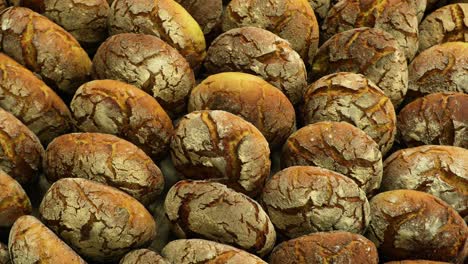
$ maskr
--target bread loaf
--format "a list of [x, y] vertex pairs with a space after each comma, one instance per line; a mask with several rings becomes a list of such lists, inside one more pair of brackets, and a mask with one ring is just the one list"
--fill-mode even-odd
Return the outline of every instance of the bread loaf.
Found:
[[[19, 183], [4, 172], [0, 169], [0, 229], [7, 229], [11, 227], [16, 220], [23, 215], [29, 215], [32, 211], [32, 207], [29, 198], [24, 190]], [[0, 256], [0, 264], [3, 264], [2, 259]]]
[[131, 251], [124, 256], [120, 261], [119, 264], [170, 264], [168, 261], [164, 260], [165, 259], [155, 252], [148, 249], [137, 249], [132, 251]]
[[11, 263], [10, 257], [9, 256], [8, 247], [2, 243], [0, 241], [0, 264], [7, 264]]
[[323, 21], [326, 17], [328, 13], [328, 12], [332, 5], [331, 6], [330, 0], [309, 0], [309, 2], [319, 22]]
[[220, 30], [223, 11], [223, 4], [222, 0], [176, 0], [181, 6], [185, 8], [190, 15], [195, 19], [201, 28], [204, 34], [209, 36], [216, 34]]

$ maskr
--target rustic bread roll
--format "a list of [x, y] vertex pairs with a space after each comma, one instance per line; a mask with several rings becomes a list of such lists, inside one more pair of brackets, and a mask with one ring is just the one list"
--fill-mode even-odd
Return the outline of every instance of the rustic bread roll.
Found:
[[459, 92], [468, 93], [468, 43], [464, 42], [449, 42], [438, 45], [436, 45], [420, 53], [411, 63], [408, 68], [409, 72], [408, 97], [419, 97], [430, 93], [443, 92]]
[[421, 259], [462, 263], [467, 254], [468, 228], [463, 220], [454, 209], [438, 198], [426, 193], [410, 190], [395, 190], [377, 194], [370, 202], [372, 215], [367, 237], [375, 243], [383, 260]]
[[226, 8], [223, 18], [223, 22], [222, 26], [224, 31], [236, 28], [250, 26], [262, 28], [270, 31], [291, 43], [291, 47], [298, 52], [305, 62], [311, 65], [318, 46], [319, 38], [319, 27], [313, 10], [307, 0], [273, 0], [269, 1], [259, 0], [232, 0]]
[[[165, 212], [172, 225], [174, 233], [180, 238], [191, 238], [198, 237], [232, 245], [239, 248], [256, 254], [260, 256], [264, 256], [273, 248], [276, 238], [275, 230], [268, 216], [258, 203], [244, 194], [238, 193], [222, 184], [213, 182], [203, 181], [194, 181], [184, 180], [178, 182], [169, 190], [164, 203]], [[168, 259], [167, 253], [162, 254]]]
[[147, 249], [137, 249], [132, 251], [131, 251], [124, 256], [120, 261], [119, 264], [170, 264], [168, 261], [164, 260], [165, 259], [155, 252]]
[[223, 11], [223, 4], [222, 0], [174, 0], [186, 9], [189, 14], [194, 18], [201, 28], [205, 36], [215, 34], [221, 26], [222, 15]]
[[164, 177], [159, 169], [150, 158], [141, 150], [131, 143], [112, 135], [95, 133], [78, 133], [64, 135], [55, 139], [48, 145], [44, 159], [44, 171], [49, 182], [54, 182], [62, 178], [83, 178], [92, 180], [106, 184], [117, 188], [127, 193], [145, 205], [152, 203], [161, 192], [164, 187]]
[[91, 70], [91, 61], [86, 53], [81, 47], [74, 37], [63, 29], [45, 17], [34, 12], [29, 9], [21, 7], [11, 7], [0, 14], [0, 23], [2, 26], [0, 30], [0, 49], [5, 53], [32, 71], [40, 75], [47, 84], [54, 88], [69, 94], [73, 94], [78, 87], [83, 83], [88, 80]]
[[9, 256], [8, 247], [2, 243], [0, 241], [0, 264], [7, 264], [11, 263], [10, 257]]
[[150, 213], [137, 200], [115, 188], [89, 180], [77, 178], [65, 178], [56, 182], [49, 188], [42, 201], [39, 208], [40, 215], [43, 222], [81, 255], [93, 261], [106, 262], [117, 261], [130, 250], [141, 247], [149, 243], [156, 235], [156, 224]]
[[327, 40], [337, 33], [360, 27], [374, 27], [385, 31], [391, 34], [399, 44], [408, 60], [411, 61], [415, 55], [418, 49], [418, 20], [417, 13], [414, 2], [405, 0], [393, 0], [389, 1], [373, 0], [360, 1], [352, 0], [344, 0], [339, 2], [330, 9], [326, 18], [322, 26], [324, 40]]
[[314, 13], [319, 21], [323, 21], [326, 17], [329, 10], [332, 5], [329, 3], [332, 1], [328, 0], [309, 0], [309, 2], [311, 6], [313, 9]]
[[253, 75], [235, 72], [227, 72], [210, 76], [193, 89], [190, 96], [188, 107], [189, 112], [200, 110], [223, 110], [240, 116], [255, 125], [265, 137], [272, 147], [277, 147], [283, 144], [288, 137], [295, 129], [295, 111], [293, 106], [285, 95], [280, 91], [262, 79]]
[[335, 231], [333, 232], [324, 232], [314, 233], [290, 240], [282, 243], [275, 247], [270, 256], [270, 264], [289, 264], [296, 263], [319, 264], [323, 263], [346, 264], [350, 263], [371, 264], [378, 264], [379, 259], [375, 245], [371, 241], [360, 235], [342, 231]]
[[260, 76], [268, 82], [269, 82], [286, 94], [293, 104], [297, 104], [302, 98], [307, 86], [307, 73], [304, 63], [299, 55], [291, 47], [287, 41], [264, 29], [252, 27], [245, 27], [230, 30], [216, 38], [208, 50], [207, 56], [204, 65], [208, 73], [214, 73], [236, 71], [249, 73]]
[[[0, 229], [10, 228], [16, 220], [23, 215], [29, 215], [32, 211], [32, 207], [29, 198], [24, 190], [19, 183], [4, 172], [0, 169]], [[2, 262], [0, 256], [0, 264]]]
[[96, 79], [113, 79], [123, 81], [142, 89], [149, 94], [153, 95], [165, 110], [174, 115], [184, 111], [186, 107], [186, 101], [191, 90], [195, 85], [195, 81], [194, 74], [186, 60], [173, 48], [158, 38], [150, 35], [132, 34], [118, 34], [107, 39], [99, 48], [93, 59], [93, 77]]
[[384, 175], [381, 188], [382, 191], [386, 191], [400, 189], [411, 189], [426, 192], [435, 196], [441, 199], [453, 207], [463, 217], [468, 220], [468, 150], [461, 148], [449, 146], [423, 146], [396, 151], [384, 161]]
[[77, 91], [70, 105], [73, 117], [78, 128], [84, 132], [99, 132], [116, 135], [125, 139], [131, 142], [139, 147], [151, 157], [155, 159], [162, 158], [167, 151], [170, 139], [173, 133], [172, 121], [156, 100], [149, 95], [134, 86], [119, 81], [107, 80], [96, 80], [82, 85]]
[[404, 107], [400, 112], [398, 116], [398, 131], [403, 142], [410, 146], [426, 145], [430, 144], [439, 145], [450, 145], [468, 148], [468, 94], [460, 93], [434, 93], [417, 99]]
[[48, 228], [37, 219], [35, 217], [27, 215], [22, 217], [17, 220], [10, 231], [9, 242], [9, 250], [12, 263], [19, 263], [23, 264], [30, 263], [41, 263], [72, 264], [78, 263], [85, 264], [86, 262], [65, 243], [59, 238]]
[[462, 22], [468, 18], [468, 4], [454, 4], [445, 6], [435, 11], [426, 17], [419, 27], [420, 34], [419, 39], [419, 51], [421, 52], [435, 45], [447, 42], [462, 41], [468, 42], [468, 22]]
[[335, 171], [354, 180], [361, 189], [369, 196], [376, 192], [380, 185], [382, 178], [383, 169], [382, 162], [382, 155], [377, 144], [363, 131], [346, 122], [319, 122], [314, 124], [308, 125], [300, 129], [290, 136], [283, 147], [281, 160], [283, 168], [287, 167], [300, 165], [309, 166], [316, 166]]
[[198, 68], [204, 59], [206, 54], [205, 50], [206, 46], [203, 32], [199, 25], [183, 7], [173, 0], [115, 0], [112, 4], [108, 19], [109, 33], [113, 35], [121, 33], [131, 32], [157, 36], [179, 51], [182, 56], [187, 60], [192, 68]]
[[247, 194], [251, 196], [255, 196], [260, 193], [266, 179], [269, 175], [271, 162], [269, 158], [270, 152], [267, 141], [261, 133], [255, 126], [241, 118], [228, 112], [215, 110], [211, 111], [206, 110], [194, 112], [184, 116], [179, 122], [172, 139], [170, 148], [172, 161], [177, 171], [185, 178], [201, 180], [208, 179], [223, 183], [236, 190]]
[[71, 116], [68, 108], [59, 96], [41, 80], [37, 78], [34, 74], [3, 53], [0, 53], [0, 107], [11, 113], [36, 134], [42, 143], [46, 145], [54, 138], [71, 130], [72, 128]]
[[266, 264], [266, 262], [254, 255], [233, 247], [212, 241], [199, 239], [180, 239], [168, 243], [162, 250], [162, 255], [166, 257], [172, 263], [184, 264], [203, 263], [244, 264]]
[[367, 79], [362, 75], [358, 74], [342, 72], [325, 76], [312, 84], [308, 90], [304, 97], [304, 104], [302, 110], [303, 119], [305, 124], [315, 123], [321, 121], [345, 121], [361, 129], [369, 135], [378, 145], [383, 155], [391, 148], [396, 134], [396, 117], [394, 108], [388, 97], [371, 81]]
[[26, 185], [35, 181], [40, 173], [42, 158], [44, 154], [44, 150], [38, 138], [23, 124], [11, 114], [0, 108], [0, 170], [2, 170], [21, 184]]

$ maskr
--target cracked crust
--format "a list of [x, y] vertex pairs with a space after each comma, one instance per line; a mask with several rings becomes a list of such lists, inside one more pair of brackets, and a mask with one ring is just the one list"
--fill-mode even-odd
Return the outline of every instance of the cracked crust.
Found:
[[71, 114], [68, 108], [59, 96], [50, 88], [30, 71], [9, 57], [0, 52], [0, 107], [13, 114], [34, 133], [35, 133], [44, 145], [47, 145], [53, 138], [66, 133], [72, 130]]
[[199, 263], [212, 264], [267, 264], [265, 261], [254, 255], [234, 247], [212, 241], [200, 239], [179, 239], [169, 243], [163, 248], [162, 253], [171, 263], [184, 264], [195, 264]]
[[164, 186], [164, 178], [160, 170], [150, 158], [141, 150], [131, 143], [112, 135], [95, 133], [76, 133], [64, 135], [55, 139], [48, 145], [43, 164], [44, 170], [47, 180], [52, 183], [62, 178], [83, 178], [103, 183], [117, 188], [127, 193], [145, 205], [152, 203], [161, 192]]
[[[11, 264], [11, 261], [9, 255], [8, 248], [7, 246], [0, 242], [0, 264]], [[1, 2], [0, 0], [0, 4], [1, 6]], [[1, 7], [0, 9], [1, 11]]]
[[378, 264], [379, 259], [375, 245], [371, 241], [360, 235], [343, 231], [334, 231], [332, 232], [320, 232], [307, 235], [284, 242], [275, 247], [270, 256], [270, 264], [291, 264], [295, 263], [314, 264], [328, 263], [341, 264], [351, 264], [355, 263], [368, 264]]
[[271, 163], [269, 158], [270, 152], [268, 143], [262, 134], [254, 125], [235, 115], [224, 111], [212, 110], [205, 110], [191, 113], [181, 118], [171, 142], [171, 157], [176, 170], [186, 178], [200, 180], [212, 180], [223, 183], [236, 190], [247, 194], [253, 197], [260, 193], [266, 179], [269, 175]]
[[116, 0], [112, 3], [108, 21], [110, 35], [128, 32], [138, 33], [157, 36], [179, 51], [182, 56], [189, 62], [192, 68], [197, 69], [201, 64], [206, 55], [205, 51], [206, 47], [203, 31], [195, 20], [183, 7], [176, 2], [171, 0]]
[[346, 31], [355, 28], [366, 27], [377, 28], [385, 31], [392, 35], [402, 49], [408, 61], [412, 60], [418, 50], [419, 43], [418, 40], [418, 19], [414, 2], [405, 0], [368, 0], [364, 1], [352, 0], [344, 0], [339, 2], [330, 9], [322, 27], [323, 36], [325, 40], [340, 32]]
[[77, 178], [65, 178], [54, 183], [46, 193], [40, 205], [39, 210], [42, 221], [81, 255], [91, 260], [100, 262], [117, 261], [130, 250], [144, 246], [153, 240], [156, 234], [156, 224], [153, 218], [143, 205], [129, 195], [114, 188], [89, 180]]
[[[410, 3], [412, 4], [416, 11], [418, 22], [419, 25], [423, 19], [425, 11], [426, 11], [427, 4], [427, 0], [411, 0]], [[420, 34], [419, 37], [420, 39]]]
[[306, 166], [316, 166], [335, 171], [354, 180], [361, 189], [366, 192], [367, 196], [371, 196], [379, 189], [382, 178], [383, 169], [382, 160], [382, 155], [376, 142], [363, 131], [348, 123], [344, 122], [327, 122], [325, 121], [305, 126], [290, 136], [283, 147], [281, 160], [283, 168], [299, 165]]
[[466, 224], [453, 208], [438, 198], [427, 193], [411, 190], [395, 190], [378, 194], [370, 201], [372, 216], [367, 237], [375, 243], [384, 261], [408, 259], [423, 259], [456, 263], [462, 263], [467, 254], [468, 248], [467, 244], [468, 230]]
[[302, 109], [302, 114], [305, 125], [322, 121], [342, 121], [347, 122], [366, 132], [378, 145], [383, 155], [389, 151], [393, 144], [396, 132], [396, 117], [393, 105], [388, 97], [371, 81], [367, 79], [362, 75], [358, 74], [342, 72], [325, 76], [312, 84], [309, 88], [304, 99], [304, 105]]
[[[0, 169], [0, 229], [4, 228], [8, 228], [12, 226], [15, 221], [21, 216], [30, 214], [32, 212], [32, 208], [31, 203], [26, 193], [19, 183], [4, 172]], [[0, 256], [0, 264], [1, 262], [1, 258]]]
[[195, 181], [183, 180], [175, 184], [169, 191], [164, 202], [164, 206], [167, 217], [171, 221], [174, 233], [180, 238], [202, 238], [232, 245], [239, 248], [263, 257], [273, 248], [276, 238], [275, 230], [268, 216], [258, 203], [244, 194], [238, 193], [222, 184], [213, 182], [203, 181]]
[[313, 9], [307, 0], [232, 0], [227, 6], [224, 14], [222, 28], [225, 31], [235, 28], [250, 26], [263, 28], [270, 31], [289, 42], [292, 48], [298, 52], [305, 62], [312, 64], [313, 59], [318, 47], [319, 39], [319, 27]]
[[398, 125], [399, 138], [408, 146], [431, 145], [450, 145], [468, 148], [468, 94], [460, 93], [433, 93], [421, 98], [419, 98], [407, 105], [399, 112], [397, 125]]
[[80, 85], [88, 80], [91, 70], [91, 61], [76, 39], [62, 28], [45, 17], [34, 12], [29, 9], [21, 7], [11, 7], [0, 13], [0, 49], [5, 53], [30, 70], [40, 75], [45, 82], [53, 88], [64, 92], [68, 94], [73, 94]]
[[468, 165], [468, 150], [461, 148], [449, 146], [431, 146], [424, 146], [400, 150], [394, 153], [384, 161], [384, 175], [381, 190], [386, 191], [400, 189], [409, 189], [426, 192], [435, 196], [441, 199], [453, 207], [464, 218], [468, 220]]
[[419, 27], [420, 34], [419, 39], [419, 53], [431, 47], [442, 43], [460, 41], [468, 42], [468, 4], [451, 4], [443, 7], [435, 11], [426, 17]]
[[227, 31], [214, 40], [208, 51], [204, 66], [208, 73], [233, 72], [244, 72], [259, 76], [279, 89], [286, 94], [293, 104], [297, 104], [302, 98], [307, 86], [307, 72], [304, 63], [298, 53], [293, 50], [287, 41], [264, 29], [252, 27], [244, 27]]
[[357, 185], [353, 180], [338, 173], [317, 167], [307, 166], [294, 166], [285, 169], [274, 175], [266, 184], [261, 197], [261, 202], [278, 232], [286, 237], [293, 238], [315, 232], [338, 230], [360, 233], [364, 232], [369, 222], [369, 204], [364, 192]]
[[128, 33], [113, 36], [106, 40], [99, 48], [93, 60], [93, 75], [94, 79], [114, 79], [129, 83], [139, 88], [152, 95], [170, 115], [174, 116], [185, 111], [187, 99], [191, 90], [195, 85], [195, 79], [194, 74], [187, 61], [173, 48], [160, 39], [154, 36]]
[[131, 142], [140, 148], [151, 157], [155, 159], [163, 158], [169, 146], [169, 142], [173, 132], [172, 121], [155, 99], [141, 90], [131, 85], [119, 81], [109, 80], [96, 80], [85, 84], [78, 89], [70, 105], [73, 118], [78, 129], [84, 132], [99, 132], [118, 136]]
[[326, 17], [330, 8], [331, 8], [330, 0], [308, 0], [314, 12], [314, 13], [319, 21], [323, 21]]
[[198, 110], [223, 110], [238, 115], [254, 125], [259, 129], [273, 148], [281, 146], [288, 137], [295, 129], [295, 120], [296, 120], [294, 107], [283, 93], [262, 79], [253, 75], [235, 72], [228, 72], [210, 76], [195, 87], [190, 96], [188, 108], [188, 112], [192, 112]]
[[409, 66], [409, 76], [408, 97], [419, 97], [430, 93], [445, 92], [455, 92], [468, 93], [468, 43], [462, 42], [447, 42], [447, 43], [436, 45], [422, 52], [413, 60]]
[[322, 45], [316, 55], [310, 76], [314, 81], [325, 75], [338, 72], [353, 72], [362, 74], [377, 85], [391, 100], [396, 107], [403, 101], [408, 87], [408, 67], [406, 61], [402, 52], [396, 41], [390, 34], [378, 29], [366, 28], [359, 28], [343, 32], [335, 35]]
[[223, 5], [222, 0], [174, 0], [186, 9], [189, 14], [195, 19], [200, 26], [204, 34], [205, 35], [209, 35], [214, 33], [221, 27], [221, 23], [223, 10]]
[[138, 249], [129, 252], [120, 260], [119, 264], [171, 264], [154, 251], [147, 249]]
[[26, 185], [35, 181], [36, 181], [42, 166], [41, 166], [44, 150], [38, 138], [23, 124], [11, 114], [0, 108], [0, 169], [4, 171], [21, 184]]
[[11, 230], [9, 238], [9, 248], [11, 260], [14, 263], [39, 263], [74, 264], [86, 264], [86, 262], [65, 243], [48, 228], [36, 218], [32, 216], [23, 216], [16, 221]]

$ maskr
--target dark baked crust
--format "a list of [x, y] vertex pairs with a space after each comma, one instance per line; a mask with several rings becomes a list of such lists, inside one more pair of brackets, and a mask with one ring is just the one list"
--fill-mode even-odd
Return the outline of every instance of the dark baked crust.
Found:
[[[24, 190], [19, 183], [4, 172], [0, 169], [0, 229], [4, 228], [8, 228], [12, 226], [15, 221], [21, 216], [30, 214], [32, 212], [32, 208], [31, 203], [27, 195]], [[0, 263], [3, 264], [2, 259], [0, 256]]]
[[148, 249], [137, 249], [132, 251], [131, 251], [124, 256], [120, 261], [119, 264], [169, 264], [169, 262], [165, 260], [160, 255], [153, 251]]
[[427, 260], [404, 260], [400, 261], [393, 261], [387, 262], [384, 264], [449, 264], [449, 262], [430, 261]]
[[326, 17], [330, 8], [332, 7], [331, 2], [330, 0], [308, 0], [310, 4], [313, 9], [314, 13], [319, 21], [323, 21]]
[[8, 2], [7, 4], [6, 0], [0, 0], [0, 11], [2, 11], [2, 10], [7, 8], [8, 6]]
[[223, 5], [222, 0], [174, 0], [181, 4], [187, 11], [197, 22], [200, 26], [204, 34], [207, 35], [213, 34], [217, 29], [221, 27], [221, 23], [223, 11]]

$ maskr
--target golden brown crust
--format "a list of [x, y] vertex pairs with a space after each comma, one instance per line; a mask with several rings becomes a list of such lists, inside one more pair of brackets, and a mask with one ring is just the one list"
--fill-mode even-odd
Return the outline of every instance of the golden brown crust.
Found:
[[[0, 228], [8, 228], [12, 226], [16, 219], [23, 215], [29, 215], [32, 211], [31, 203], [27, 195], [24, 190], [19, 183], [4, 172], [0, 169]], [[0, 256], [0, 264], [2, 262]]]
[[4, 171], [17, 181], [22, 185], [30, 183], [36, 180], [41, 170], [42, 160], [44, 154], [44, 150], [38, 138], [23, 124], [11, 114], [0, 108], [0, 169]]
[[48, 228], [33, 216], [23, 216], [16, 221], [10, 233], [9, 240], [9, 248], [11, 256], [10, 256], [13, 263], [45, 263], [68, 264], [86, 264], [86, 262], [65, 243]]
[[399, 136], [407, 146], [430, 145], [450, 145], [468, 148], [468, 94], [460, 93], [434, 93], [418, 99], [405, 106], [399, 113], [397, 121]]
[[410, 190], [395, 190], [378, 194], [370, 200], [372, 219], [366, 236], [375, 243], [384, 261], [407, 259], [422, 259], [452, 262], [461, 264], [467, 255], [468, 247], [468, 228], [462, 218], [447, 204], [435, 196], [422, 192]]
[[131, 85], [119, 81], [109, 80], [96, 80], [85, 84], [78, 89], [70, 105], [72, 113], [76, 125], [82, 132], [98, 132], [116, 135], [129, 141], [141, 148], [146, 154], [155, 159], [162, 158], [168, 149], [170, 139], [173, 133], [172, 121], [155, 99], [141, 90]]
[[358, 263], [365, 264], [377, 264], [379, 259], [375, 245], [371, 241], [360, 235], [342, 231], [335, 231], [333, 232], [322, 232], [314, 233], [284, 242], [275, 247], [270, 256], [270, 264], [291, 264], [295, 263], [308, 264], [319, 264], [323, 263], [346, 264]]
[[329, 122], [325, 121], [305, 126], [297, 131], [289, 137], [282, 150], [282, 167], [287, 167], [299, 165], [308, 166], [316, 166], [335, 171], [354, 180], [360, 188], [364, 190], [368, 196], [372, 195], [380, 186], [383, 170], [382, 159], [382, 155], [377, 144], [363, 131], [346, 122]]
[[308, 1], [306, 0], [272, 0], [268, 1], [260, 0], [233, 0], [227, 5], [223, 19], [223, 30], [227, 31], [234, 28], [249, 26], [263, 28], [276, 34], [280, 37], [287, 40], [291, 43], [292, 48], [298, 52], [305, 62], [311, 65], [318, 46], [319, 38], [319, 29], [316, 17]]
[[167, 261], [163, 259], [160, 255], [153, 251], [148, 249], [138, 249], [129, 252], [120, 260], [119, 264], [171, 264]]
[[171, 142], [171, 157], [176, 170], [185, 177], [190, 179], [205, 180], [209, 179], [223, 183], [236, 190], [247, 194], [251, 196], [255, 196], [260, 193], [266, 179], [269, 175], [271, 162], [269, 158], [270, 152], [267, 141], [261, 133], [254, 125], [235, 115], [224, 111], [212, 110], [206, 110], [189, 113], [180, 120]]
[[203, 181], [194, 181], [184, 180], [178, 182], [169, 190], [164, 203], [166, 214], [173, 226], [173, 230], [178, 237], [183, 238], [202, 238], [232, 245], [241, 249], [263, 256], [267, 254], [273, 247], [276, 239], [276, 234], [273, 225], [268, 216], [258, 203], [244, 194], [238, 193], [222, 184], [213, 182]]
[[148, 156], [141, 150], [131, 143], [112, 135], [95, 133], [76, 133], [64, 135], [55, 139], [48, 145], [44, 159], [44, 171], [49, 182], [54, 182], [62, 178], [83, 178], [92, 180], [106, 184], [117, 188], [127, 193], [145, 205], [154, 202], [156, 197], [161, 193], [164, 186], [164, 178], [160, 170]]
[[222, 0], [174, 0], [181, 4], [193, 18], [197, 21], [205, 35], [209, 35], [215, 33], [221, 25], [222, 16], [223, 10], [223, 5]]
[[41, 220], [81, 255], [91, 260], [100, 262], [117, 261], [130, 250], [144, 246], [154, 239], [156, 232], [156, 224], [150, 213], [136, 200], [127, 194], [116, 189], [93, 181], [77, 178], [65, 178], [54, 183], [46, 193], [40, 205], [39, 209]]
[[192, 68], [198, 69], [206, 55], [205, 48], [205, 41], [203, 33], [199, 25], [185, 9], [176, 2], [171, 0], [115, 0], [111, 6], [108, 22], [109, 28], [109, 33], [112, 35], [128, 32], [140, 33], [157, 36], [179, 51], [181, 55], [185, 57], [190, 64]]
[[378, 144], [383, 156], [392, 147], [397, 129], [396, 128], [396, 117], [393, 105], [388, 97], [371, 81], [359, 74], [341, 72], [323, 77], [311, 85], [305, 95], [302, 112], [304, 123], [309, 124], [321, 121], [345, 121], [361, 129], [369, 135]]
[[192, 112], [198, 110], [223, 110], [240, 116], [254, 125], [260, 130], [272, 147], [277, 147], [282, 145], [287, 138], [295, 129], [295, 111], [293, 106], [284, 94], [269, 83], [258, 77], [249, 74], [228, 72], [210, 76], [193, 89], [190, 96], [188, 108], [188, 112]]
[[287, 41], [264, 29], [252, 27], [244, 27], [227, 31], [214, 40], [208, 51], [204, 66], [209, 73], [230, 72], [245, 72], [260, 76], [286, 94], [293, 104], [299, 103], [302, 98], [307, 86], [307, 73], [304, 63], [299, 55], [291, 47]]
[[[9, 256], [8, 247], [2, 243], [0, 241], [0, 264], [11, 264], [11, 261]], [[1, 7], [0, 9], [1, 11]]]
[[83, 83], [88, 80], [91, 70], [91, 61], [86, 53], [81, 47], [76, 39], [62, 28], [55, 24], [45, 17], [34, 12], [29, 9], [21, 7], [12, 7], [3, 11], [0, 15], [0, 22], [2, 26], [0, 33], [0, 49], [5, 53], [32, 71], [40, 75], [47, 84], [54, 88], [69, 94], [73, 94], [78, 87]]
[[1, 11], [7, 8], [8, 6], [7, 2], [5, 1], [7, 0], [0, 0], [0, 11]]
[[191, 90], [195, 85], [195, 79], [194, 74], [187, 61], [173, 48], [160, 39], [156, 37], [148, 35], [124, 33], [113, 36], [107, 39], [99, 48], [93, 59], [93, 77], [96, 79], [110, 79], [119, 80], [134, 85], [155, 97], [162, 107], [172, 115], [178, 114], [186, 110], [186, 101]]
[[66, 133], [72, 129], [72, 125], [70, 112], [68, 108], [59, 96], [43, 82], [39, 79], [31, 72], [3, 53], [0, 53], [0, 107], [13, 114], [34, 133], [35, 133], [44, 145], [47, 145], [53, 138]]

